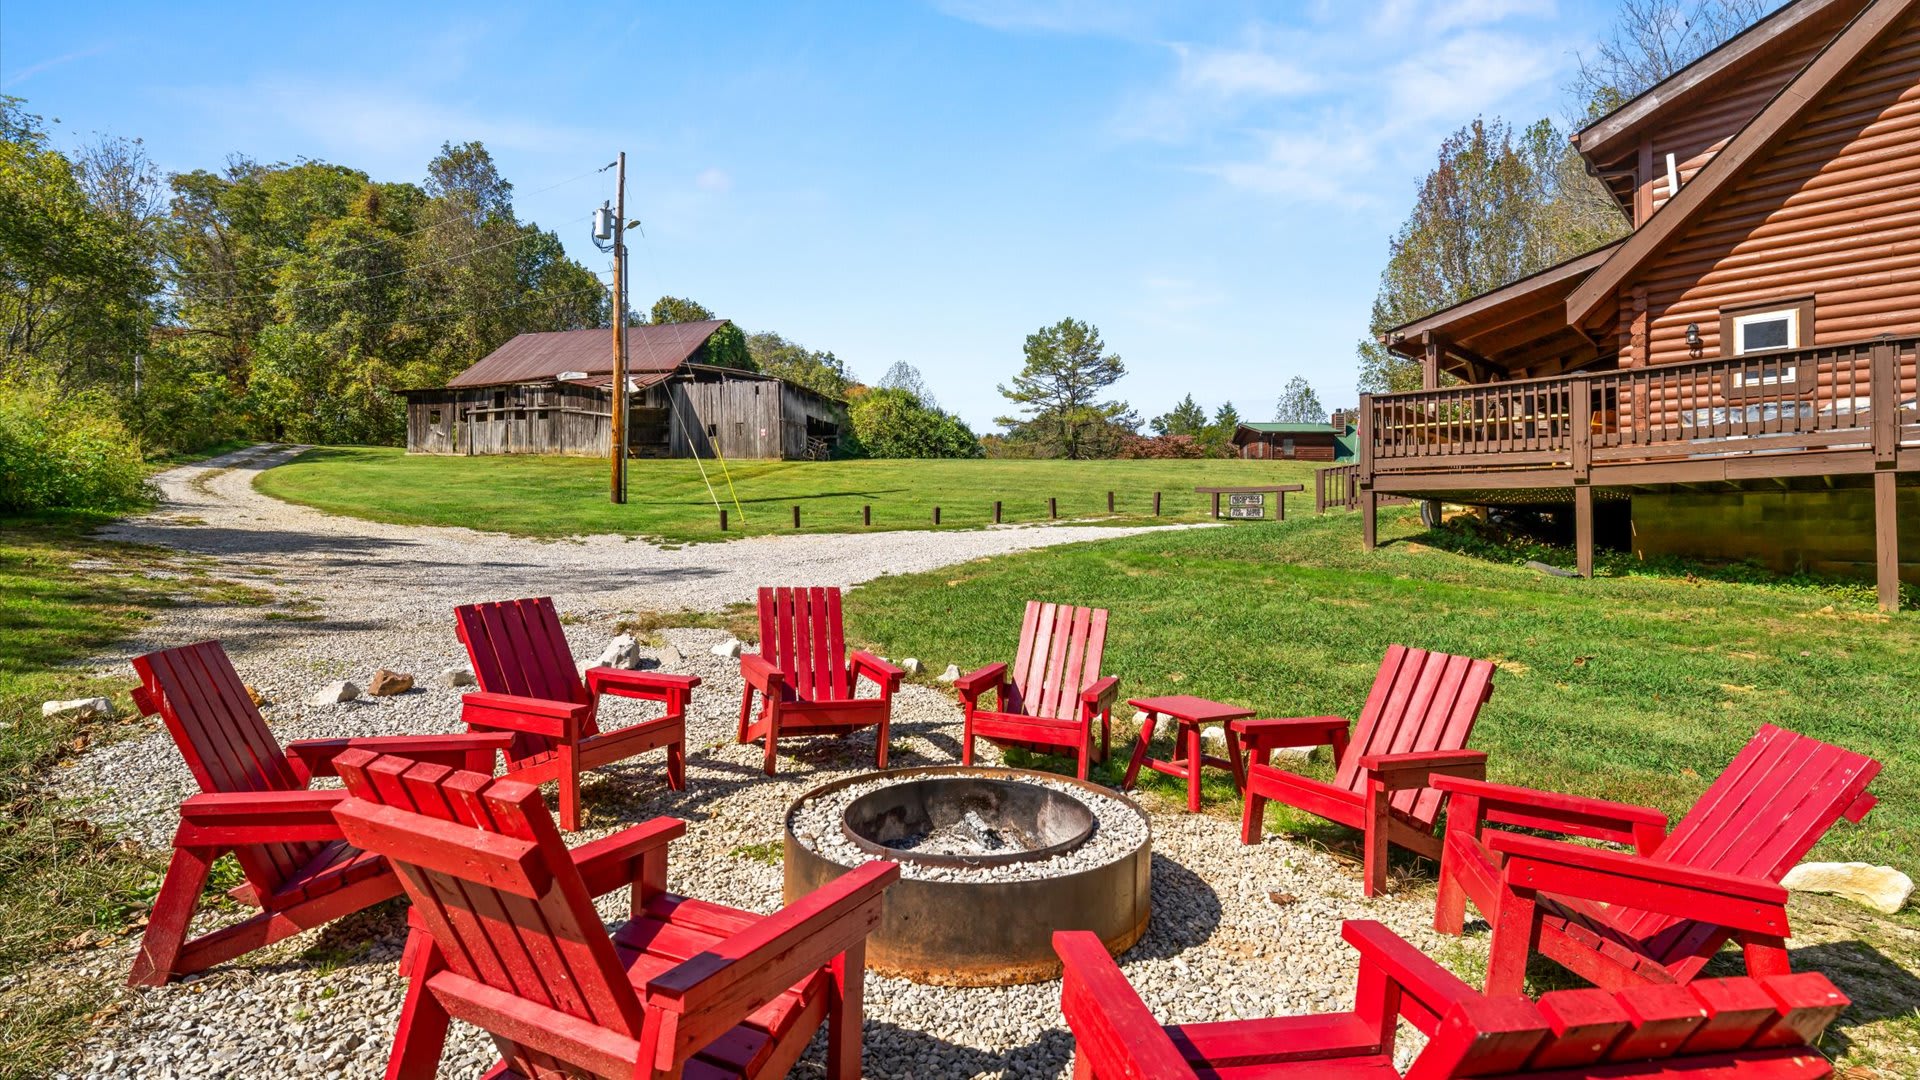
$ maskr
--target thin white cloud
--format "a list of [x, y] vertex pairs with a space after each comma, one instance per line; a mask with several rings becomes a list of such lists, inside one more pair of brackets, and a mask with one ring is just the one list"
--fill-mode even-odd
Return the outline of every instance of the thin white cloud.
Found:
[[722, 193], [730, 190], [732, 186], [732, 178], [729, 173], [722, 169], [716, 167], [703, 170], [695, 178], [695, 184], [700, 190], [716, 193]]
[[108, 51], [109, 45], [102, 44], [56, 56], [28, 66], [9, 75], [5, 79], [0, 81], [0, 89], [11, 89], [41, 74], [73, 62], [102, 54]]
[[[1173, 64], [1151, 89], [1136, 92], [1117, 110], [1111, 126], [1121, 138], [1188, 148], [1188, 167], [1216, 177], [1231, 188], [1295, 200], [1354, 207], [1381, 201], [1380, 176], [1400, 174], [1430, 153], [1441, 137], [1477, 116], [1501, 113], [1522, 100], [1536, 101], [1555, 76], [1554, 59], [1563, 54], [1553, 21], [1554, 0], [1391, 0], [1364, 10], [1331, 4], [1296, 9], [1292, 21], [1247, 23], [1225, 41], [1191, 40], [1165, 44]], [[1383, 43], [1418, 38], [1418, 49], [1383, 49]]]

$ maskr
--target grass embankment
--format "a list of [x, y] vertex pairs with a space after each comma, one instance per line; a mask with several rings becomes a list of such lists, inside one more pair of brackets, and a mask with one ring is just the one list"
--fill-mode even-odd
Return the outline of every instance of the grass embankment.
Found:
[[[66, 1055], [111, 987], [60, 973], [34, 971], [33, 965], [131, 933], [151, 900], [163, 856], [120, 843], [61, 803], [60, 765], [92, 741], [137, 731], [141, 724], [127, 694], [132, 674], [102, 678], [72, 664], [106, 651], [161, 607], [184, 602], [255, 599], [251, 590], [214, 580], [199, 566], [159, 549], [94, 540], [87, 535], [105, 517], [77, 514], [0, 518], [0, 715], [0, 1077], [48, 1075]], [[42, 700], [106, 696], [115, 702], [118, 719], [83, 722], [41, 717]]]
[[[1733, 580], [1740, 572], [1653, 575], [1626, 556], [1605, 557], [1592, 582], [1548, 577], [1516, 564], [1526, 556], [1572, 561], [1568, 552], [1492, 547], [1457, 529], [1425, 533], [1410, 507], [1384, 513], [1381, 549], [1362, 552], [1357, 514], [1338, 514], [1263, 525], [1141, 536], [1005, 556], [922, 574], [879, 579], [849, 594], [849, 635], [938, 670], [1011, 659], [1024, 601], [1031, 598], [1106, 607], [1112, 611], [1104, 670], [1121, 677], [1123, 698], [1184, 692], [1255, 707], [1261, 715], [1356, 715], [1387, 644], [1398, 642], [1495, 660], [1500, 669], [1471, 743], [1489, 752], [1491, 779], [1657, 806], [1678, 819], [1761, 724], [1770, 722], [1870, 754], [1885, 765], [1873, 788], [1882, 801], [1863, 824], [1840, 823], [1815, 850], [1815, 858], [1886, 863], [1920, 875], [1920, 617], [1878, 615], [1869, 587]], [[1835, 942], [1805, 951], [1800, 962], [1828, 972], [1857, 1002], [1830, 1048], [1871, 1075], [1920, 1075], [1920, 912], [1883, 919], [1842, 902], [1796, 897], [1793, 917], [1802, 937]], [[1357, 857], [1357, 834], [1271, 804], [1268, 826]], [[1115, 753], [1097, 778], [1117, 784], [1136, 730], [1125, 704], [1116, 709]], [[1223, 770], [1206, 771], [1207, 811], [1237, 817], [1238, 800]], [[1180, 781], [1143, 771], [1142, 789], [1170, 807], [1185, 797]], [[1395, 854], [1402, 888], [1431, 888], [1433, 870]], [[1041, 767], [1071, 768], [1057, 757]]]
[[[1182, 461], [876, 460], [831, 462], [729, 462], [725, 475], [714, 462], [701, 463], [731, 521], [724, 535], [700, 468], [693, 460], [636, 460], [630, 466], [628, 503], [617, 507], [608, 501], [608, 465], [601, 459], [527, 456], [451, 457], [408, 455], [392, 448], [320, 448], [258, 476], [256, 486], [268, 495], [332, 512], [392, 523], [473, 526], [537, 537], [622, 533], [685, 542], [792, 531], [792, 506], [801, 507], [803, 533], [862, 531], [862, 506], [872, 506], [873, 529], [930, 529], [932, 509], [940, 506], [944, 528], [976, 528], [991, 523], [993, 502], [1002, 501], [1004, 522], [1046, 521], [1049, 498], [1057, 499], [1061, 518], [1098, 518], [1118, 525], [1152, 521], [1153, 492], [1162, 492], [1162, 522], [1199, 521], [1209, 514], [1209, 500], [1193, 491], [1194, 486], [1297, 482], [1309, 487], [1288, 497], [1289, 511], [1310, 512], [1313, 465], [1298, 462]], [[1106, 516], [1106, 492], [1115, 492], [1115, 515]]]

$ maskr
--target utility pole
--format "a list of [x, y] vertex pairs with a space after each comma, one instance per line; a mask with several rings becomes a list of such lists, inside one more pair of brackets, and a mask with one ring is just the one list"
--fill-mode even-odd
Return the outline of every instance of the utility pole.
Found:
[[627, 491], [627, 430], [628, 408], [627, 321], [624, 231], [625, 222], [624, 203], [625, 154], [622, 150], [617, 157], [617, 189], [613, 231], [613, 291], [614, 297], [613, 384], [611, 430], [611, 501], [615, 504], [625, 504]]

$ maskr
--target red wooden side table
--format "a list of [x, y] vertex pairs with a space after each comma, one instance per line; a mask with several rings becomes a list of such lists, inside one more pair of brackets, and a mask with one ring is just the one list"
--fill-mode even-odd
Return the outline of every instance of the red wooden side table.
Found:
[[[1241, 749], [1231, 721], [1253, 717], [1256, 710], [1221, 703], [1189, 695], [1129, 699], [1129, 704], [1144, 714], [1138, 740], [1122, 785], [1123, 789], [1132, 789], [1142, 765], [1161, 773], [1188, 780], [1188, 810], [1196, 812], [1201, 808], [1201, 766], [1206, 765], [1230, 769], [1237, 789], [1244, 789], [1245, 775]], [[1148, 757], [1149, 746], [1160, 716], [1172, 718], [1177, 723], [1173, 760], [1159, 760]], [[1201, 734], [1203, 724], [1223, 722], [1229, 758], [1224, 759], [1203, 753]]]

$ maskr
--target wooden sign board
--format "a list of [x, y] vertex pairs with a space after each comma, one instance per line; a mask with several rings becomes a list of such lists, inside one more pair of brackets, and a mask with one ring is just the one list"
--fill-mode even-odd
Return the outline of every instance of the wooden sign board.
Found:
[[1227, 515], [1230, 519], [1253, 520], [1264, 519], [1266, 515], [1266, 493], [1229, 493]]
[[1227, 516], [1231, 519], [1265, 519], [1265, 506], [1230, 506], [1227, 511]]

